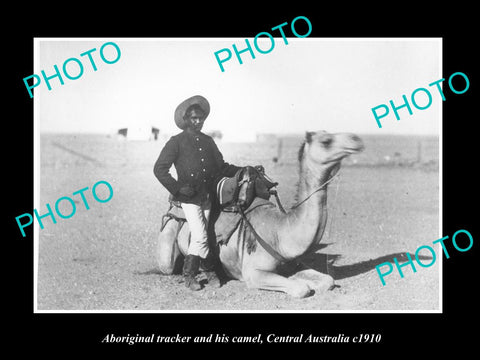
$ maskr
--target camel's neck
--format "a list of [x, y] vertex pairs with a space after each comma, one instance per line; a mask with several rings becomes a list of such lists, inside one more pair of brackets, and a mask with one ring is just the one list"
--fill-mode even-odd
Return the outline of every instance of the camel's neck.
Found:
[[303, 163], [301, 169], [298, 190], [298, 201], [300, 202], [307, 198], [309, 199], [288, 213], [284, 228], [288, 238], [281, 242], [282, 246], [282, 251], [287, 258], [294, 258], [303, 254], [313, 246], [319, 243], [323, 234], [327, 220], [327, 185], [323, 185], [330, 179], [330, 171], [321, 170], [317, 167], [307, 163]]

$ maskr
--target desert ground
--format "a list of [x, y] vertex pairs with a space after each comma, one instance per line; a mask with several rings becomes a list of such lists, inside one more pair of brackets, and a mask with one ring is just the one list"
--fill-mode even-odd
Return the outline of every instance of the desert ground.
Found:
[[[441, 308], [441, 255], [432, 267], [425, 268], [418, 266], [415, 274], [410, 267], [404, 267], [405, 278], [401, 278], [396, 270], [384, 279], [387, 285], [383, 286], [374, 267], [384, 262], [405, 261], [407, 252], [413, 255], [420, 245], [432, 245], [440, 255], [439, 245], [430, 244], [439, 237], [439, 160], [438, 137], [362, 136], [367, 150], [345, 160], [338, 179], [329, 186], [329, 221], [319, 250], [305, 257], [304, 261], [316, 270], [330, 274], [335, 280], [336, 288], [301, 299], [294, 299], [283, 293], [249, 289], [241, 281], [231, 280], [218, 289], [206, 287], [196, 293], [185, 288], [180, 275], [162, 275], [158, 271], [154, 254], [162, 216], [168, 208], [168, 194], [153, 175], [153, 165], [165, 141], [165, 136], [156, 141], [121, 141], [115, 136], [75, 134], [40, 134], [40, 203], [37, 209], [40, 214], [47, 212], [45, 203], [53, 206], [58, 198], [70, 195], [76, 202], [76, 213], [69, 219], [57, 218], [56, 225], [48, 218], [44, 218], [44, 229], [38, 230], [37, 310], [106, 311], [315, 311], [435, 311]], [[254, 143], [230, 143], [216, 141], [226, 161], [238, 165], [263, 165], [268, 175], [279, 183], [278, 192], [285, 207], [293, 206], [298, 173], [296, 155], [302, 140], [298, 135], [282, 138], [281, 154], [277, 137], [266, 137]], [[109, 182], [114, 192], [112, 199], [105, 203], [94, 201], [91, 191], [92, 185], [101, 180]], [[80, 197], [71, 193], [89, 187], [84, 193], [91, 209], [86, 209]]]

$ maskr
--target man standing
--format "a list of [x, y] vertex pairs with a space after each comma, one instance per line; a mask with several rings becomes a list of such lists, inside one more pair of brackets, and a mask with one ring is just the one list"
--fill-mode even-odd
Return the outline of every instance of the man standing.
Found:
[[[183, 101], [175, 111], [174, 118], [176, 124], [183, 132], [171, 137], [162, 150], [154, 166], [154, 174], [160, 182], [172, 195], [173, 199], [180, 202], [191, 232], [191, 239], [184, 263], [183, 272], [186, 286], [192, 290], [200, 290], [201, 286], [195, 278], [201, 261], [207, 268], [212, 266], [206, 262], [210, 252], [207, 233], [207, 229], [214, 189], [214, 180], [221, 176], [233, 177], [240, 168], [225, 162], [221, 153], [211, 137], [201, 132], [204, 122], [210, 111], [210, 105], [204, 97], [197, 95]], [[215, 271], [207, 271], [207, 279], [210, 284], [215, 283], [220, 284]], [[172, 176], [169, 171], [173, 163], [177, 172], [177, 180]]]

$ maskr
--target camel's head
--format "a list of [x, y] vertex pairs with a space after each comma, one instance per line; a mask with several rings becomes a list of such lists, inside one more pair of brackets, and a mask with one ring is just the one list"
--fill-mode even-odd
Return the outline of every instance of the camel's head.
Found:
[[364, 147], [362, 140], [356, 134], [344, 133], [331, 134], [324, 131], [319, 131], [317, 132], [307, 132], [304, 144], [302, 146], [299, 153], [299, 159], [302, 163], [303, 160], [308, 160], [309, 164], [313, 165], [324, 170], [338, 170], [341, 160], [350, 155], [356, 153], [363, 151]]

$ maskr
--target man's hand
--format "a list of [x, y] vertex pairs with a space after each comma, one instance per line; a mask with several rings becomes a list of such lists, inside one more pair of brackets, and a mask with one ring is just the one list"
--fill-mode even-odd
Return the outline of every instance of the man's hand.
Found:
[[180, 188], [178, 192], [179, 192], [179, 194], [189, 197], [191, 197], [195, 194], [195, 190], [189, 185], [185, 185]]

